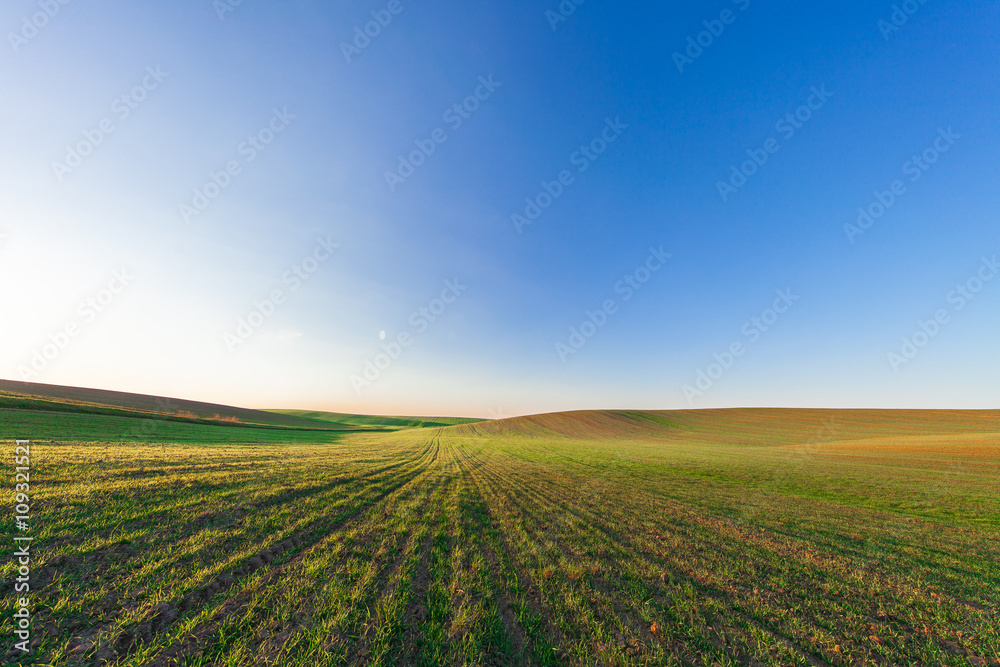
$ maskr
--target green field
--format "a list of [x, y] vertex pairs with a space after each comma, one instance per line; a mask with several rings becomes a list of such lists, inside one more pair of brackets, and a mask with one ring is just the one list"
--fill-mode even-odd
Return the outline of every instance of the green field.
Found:
[[[441, 419], [398, 418], [387, 421], [311, 413], [283, 414], [300, 422], [257, 424], [166, 412], [99, 412], [93, 402], [46, 406], [9, 393], [1, 410], [6, 461], [12, 458], [15, 439], [31, 439], [32, 625], [37, 643], [28, 659], [8, 652], [8, 664], [93, 665], [1000, 665], [1000, 413], [996, 411], [734, 410], [569, 413], [444, 426]], [[0, 571], [6, 593], [3, 635], [10, 638], [15, 563], [6, 559]], [[12, 544], [13, 526], [5, 520], [6, 544]]]

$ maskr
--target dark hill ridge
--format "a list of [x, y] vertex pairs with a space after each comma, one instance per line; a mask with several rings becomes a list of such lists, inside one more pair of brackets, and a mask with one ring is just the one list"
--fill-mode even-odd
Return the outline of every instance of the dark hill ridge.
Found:
[[[79, 405], [83, 407], [107, 407], [169, 415], [180, 412], [192, 414], [200, 419], [227, 418], [247, 424], [301, 428], [339, 430], [345, 426], [263, 411], [188, 400], [122, 392], [5, 380], [0, 380], [0, 400], [5, 393], [8, 398], [31, 398]], [[38, 403], [33, 406], [29, 404], [22, 406], [27, 409], [45, 409], [44, 403]], [[22, 407], [13, 404], [6, 407]]]

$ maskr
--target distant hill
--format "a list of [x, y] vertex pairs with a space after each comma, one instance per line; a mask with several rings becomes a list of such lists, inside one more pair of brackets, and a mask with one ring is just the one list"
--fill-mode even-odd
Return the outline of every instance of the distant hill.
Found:
[[[141, 417], [136, 414], [175, 416], [217, 421], [227, 421], [248, 424], [316, 429], [325, 426], [315, 421], [269, 412], [182, 399], [104, 390], [4, 380], [0, 380], [0, 408], [15, 409], [81, 412], [99, 414], [113, 414], [122, 412]], [[324, 428], [339, 429], [344, 427], [328, 422]]]
[[416, 428], [443, 427], [483, 421], [475, 418], [389, 416], [363, 415], [331, 412], [296, 410], [276, 410], [266, 410], [272, 413], [302, 418], [321, 423], [331, 423], [352, 426], [380, 426], [394, 428]]
[[721, 409], [657, 411], [591, 410], [550, 413], [459, 425], [449, 428], [452, 433], [474, 436], [526, 435], [588, 439], [593, 438], [629, 438], [710, 440], [738, 445], [781, 444], [814, 440], [846, 440], [884, 435], [903, 436], [992, 433], [1000, 432], [1000, 410], [911, 410], [833, 409], [734, 408]]
[[529, 436], [583, 439], [621, 439], [710, 441], [735, 445], [780, 445], [813, 441], [867, 440], [876, 437], [941, 436], [968, 434], [995, 434], [1000, 432], [1000, 410], [903, 410], [746, 408], [658, 411], [629, 410], [586, 410], [549, 413], [495, 420], [443, 417], [383, 416], [300, 410], [258, 410], [180, 399], [105, 390], [0, 380], [0, 412], [15, 411], [101, 415], [107, 418], [135, 417], [179, 422], [333, 432], [404, 430], [414, 428], [444, 428], [456, 435], [496, 437]]
[[408, 428], [443, 427], [479, 421], [471, 418], [378, 416], [298, 410], [257, 410], [181, 399], [106, 390], [4, 380], [0, 380], [0, 409], [28, 410], [155, 418], [194, 420], [317, 430], [346, 431], [369, 430], [398, 430]]

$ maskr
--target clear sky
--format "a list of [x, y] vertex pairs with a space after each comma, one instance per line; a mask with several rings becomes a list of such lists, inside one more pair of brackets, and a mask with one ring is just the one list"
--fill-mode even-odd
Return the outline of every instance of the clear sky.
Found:
[[173, 2], [10, 0], [0, 10], [0, 121], [0, 377], [178, 396], [254, 407], [292, 407], [354, 412], [502, 416], [566, 409], [768, 406], [997, 408], [1000, 403], [1000, 301], [998, 212], [1000, 208], [1000, 4], [979, 0], [822, 3], [746, 0], [680, 3], [532, 0], [475, 3], [377, 0], [361, 3], [180, 0]]

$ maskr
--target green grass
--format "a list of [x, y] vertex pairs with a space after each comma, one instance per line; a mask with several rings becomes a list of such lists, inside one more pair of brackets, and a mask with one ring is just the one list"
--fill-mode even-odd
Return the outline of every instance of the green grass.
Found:
[[82, 442], [130, 443], [190, 443], [211, 444], [242, 443], [246, 444], [285, 443], [291, 442], [306, 443], [333, 442], [345, 433], [368, 429], [339, 429], [284, 427], [245, 424], [219, 424], [205, 420], [140, 416], [132, 417], [43, 411], [39, 412], [20, 410], [0, 410], [0, 425], [7, 433], [30, 433], [33, 440], [62, 440]]
[[[1000, 665], [1000, 541], [1000, 440], [997, 413], [877, 413], [862, 411], [701, 411], [560, 415], [500, 423], [376, 432], [353, 432], [158, 421], [155, 432], [132, 440], [118, 435], [131, 418], [112, 415], [2, 411], [5, 434], [32, 439], [35, 549], [33, 611], [40, 642], [29, 664], [70, 665], [327, 665]], [[10, 583], [15, 566], [0, 566], [0, 577]], [[8, 613], [2, 632], [12, 634]]]

